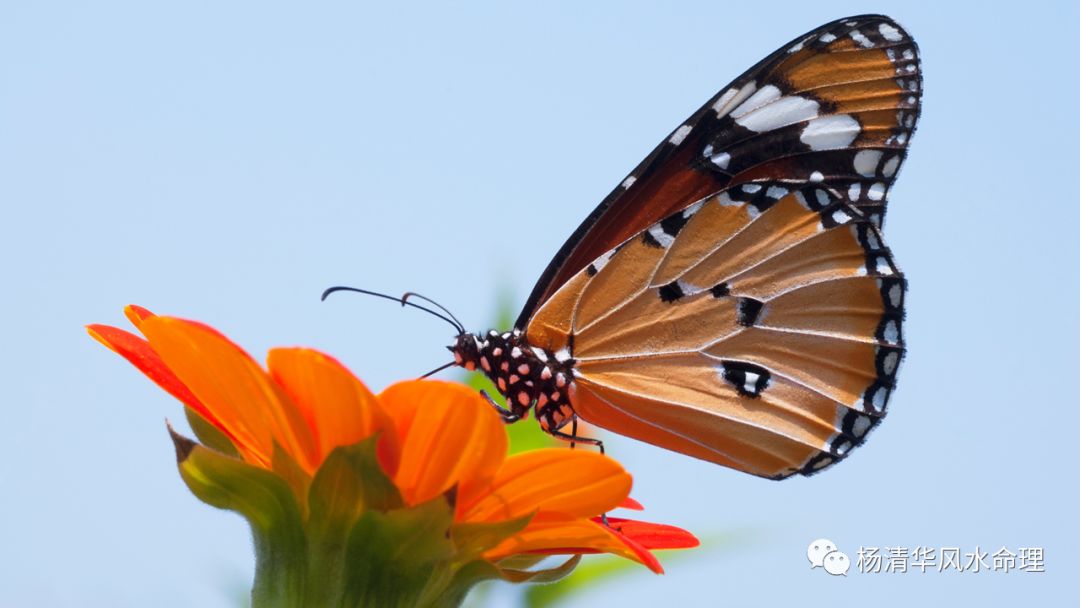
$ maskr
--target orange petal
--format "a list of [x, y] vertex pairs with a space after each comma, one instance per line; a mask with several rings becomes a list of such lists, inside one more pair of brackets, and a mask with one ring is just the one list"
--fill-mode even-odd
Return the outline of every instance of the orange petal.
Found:
[[137, 328], [141, 327], [141, 323], [144, 319], [156, 316], [152, 312], [142, 307], [135, 305], [128, 305], [124, 310], [125, 315], [132, 324]]
[[390, 418], [375, 395], [341, 363], [329, 355], [307, 348], [275, 348], [268, 353], [267, 365], [271, 376], [285, 391], [296, 405], [311, 429], [318, 446], [318, 461], [322, 462], [334, 448], [354, 444], [379, 432], [383, 432], [383, 439], [391, 443], [389, 457], [396, 461], [397, 455], [396, 445], [397, 433]]
[[483, 555], [487, 559], [493, 561], [512, 555], [523, 553], [566, 554], [597, 553], [610, 553], [644, 564], [655, 572], [662, 573], [663, 569], [654, 555], [632, 540], [621, 537], [602, 525], [589, 520], [575, 519], [556, 520], [546, 521], [534, 521], [521, 532], [504, 541]]
[[395, 482], [407, 504], [415, 505], [435, 497], [460, 484], [474, 486], [487, 484], [506, 457], [508, 443], [503, 423], [493, 409], [474, 390], [459, 384], [437, 381], [413, 381], [393, 384], [379, 396], [383, 406], [396, 423], [400, 436], [401, 454]]
[[308, 472], [314, 471], [317, 465], [315, 441], [303, 417], [288, 397], [249, 355], [217, 331], [200, 323], [167, 317], [153, 316], [142, 319], [140, 329], [166, 364], [215, 416], [229, 433], [255, 450], [263, 466], [270, 464], [275, 440]]
[[[684, 529], [669, 525], [612, 517], [607, 517], [608, 523], [611, 529], [617, 534], [630, 539], [649, 550], [662, 549], [678, 549], [698, 547], [701, 542], [692, 534]], [[600, 523], [596, 517], [593, 522]]]
[[517, 454], [507, 459], [496, 475], [486, 494], [473, 504], [463, 505], [464, 519], [470, 521], [495, 521], [514, 518], [536, 511], [551, 511], [579, 517], [590, 517], [613, 509], [627, 498], [632, 484], [631, 477], [618, 462], [595, 452], [557, 448], [549, 448]]
[[642, 504], [630, 497], [626, 497], [617, 507], [621, 508], [640, 511], [645, 510]]
[[165, 364], [147, 341], [129, 332], [114, 327], [97, 324], [85, 326], [89, 334], [95, 339], [126, 359], [164, 390], [220, 428], [212, 414], [172, 372]]

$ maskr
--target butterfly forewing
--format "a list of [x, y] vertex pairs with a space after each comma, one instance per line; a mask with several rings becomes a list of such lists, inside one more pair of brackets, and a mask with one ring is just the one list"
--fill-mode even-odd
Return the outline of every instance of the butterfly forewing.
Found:
[[902, 163], [919, 114], [922, 85], [917, 46], [907, 33], [887, 16], [865, 15], [831, 22], [783, 46], [728, 85], [679, 126], [586, 218], [551, 262], [534, 289], [516, 325], [524, 328], [541, 304], [547, 301], [564, 283], [611, 248], [665, 218], [728, 187], [749, 182], [770, 182], [792, 188], [816, 183], [841, 193], [873, 224], [881, 226], [887, 193]]

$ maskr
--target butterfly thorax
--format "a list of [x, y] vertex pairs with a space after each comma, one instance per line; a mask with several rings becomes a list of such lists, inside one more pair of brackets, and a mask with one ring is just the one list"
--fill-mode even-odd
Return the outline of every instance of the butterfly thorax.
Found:
[[454, 355], [456, 364], [470, 371], [479, 370], [491, 379], [505, 399], [510, 415], [504, 417], [508, 423], [525, 417], [533, 406], [539, 423], [545, 431], [555, 431], [574, 419], [575, 415], [569, 396], [573, 388], [573, 360], [565, 350], [554, 352], [529, 344], [523, 332], [516, 330], [500, 333], [493, 330], [484, 336], [466, 333], [459, 335], [450, 350]]

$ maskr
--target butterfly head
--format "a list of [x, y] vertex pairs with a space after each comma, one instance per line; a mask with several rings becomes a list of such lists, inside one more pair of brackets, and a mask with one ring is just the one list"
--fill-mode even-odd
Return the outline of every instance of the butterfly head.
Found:
[[482, 343], [481, 339], [477, 335], [467, 332], [462, 332], [456, 338], [453, 344], [446, 349], [450, 350], [454, 357], [455, 364], [468, 370], [473, 371], [477, 369], [481, 357]]

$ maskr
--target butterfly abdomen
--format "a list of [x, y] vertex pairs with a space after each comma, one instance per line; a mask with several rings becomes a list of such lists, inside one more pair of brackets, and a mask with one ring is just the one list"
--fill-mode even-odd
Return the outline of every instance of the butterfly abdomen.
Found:
[[572, 420], [575, 415], [570, 400], [574, 379], [573, 368], [574, 362], [567, 349], [553, 351], [530, 345], [520, 330], [502, 333], [493, 330], [484, 336], [463, 333], [451, 348], [457, 364], [469, 370], [480, 370], [494, 383], [507, 402], [507, 407], [517, 419], [526, 417], [530, 408], [535, 405], [535, 414], [542, 428], [547, 431], [557, 430]]

